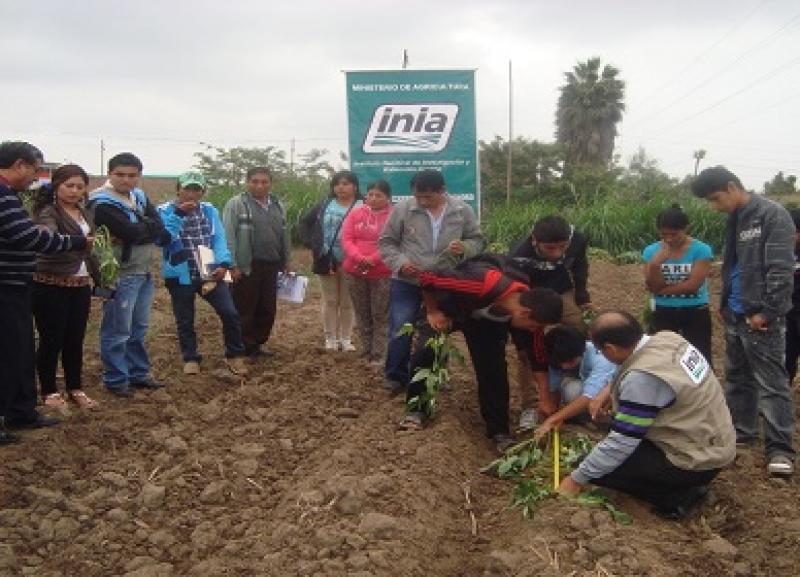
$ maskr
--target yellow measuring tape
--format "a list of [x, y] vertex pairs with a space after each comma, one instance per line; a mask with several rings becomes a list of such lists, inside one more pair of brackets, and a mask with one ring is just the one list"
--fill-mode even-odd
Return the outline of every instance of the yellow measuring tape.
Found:
[[554, 490], [557, 490], [560, 484], [560, 451], [561, 453], [559, 430], [555, 427], [552, 431], [553, 463], [553, 486]]

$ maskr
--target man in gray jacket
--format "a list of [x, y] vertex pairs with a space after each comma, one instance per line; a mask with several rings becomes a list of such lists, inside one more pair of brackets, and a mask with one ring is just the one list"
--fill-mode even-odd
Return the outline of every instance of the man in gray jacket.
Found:
[[414, 322], [422, 302], [422, 292], [415, 278], [419, 271], [451, 268], [459, 261], [479, 254], [484, 247], [484, 240], [473, 210], [462, 201], [447, 195], [443, 175], [437, 170], [422, 170], [412, 178], [411, 187], [414, 197], [400, 202], [395, 206], [379, 238], [379, 248], [382, 258], [393, 274], [390, 286], [389, 325], [389, 340], [385, 365], [386, 388], [397, 393], [408, 384], [410, 376], [411, 337], [396, 335], [404, 324]]
[[759, 412], [764, 419], [765, 447], [769, 474], [787, 476], [793, 474], [795, 454], [792, 438], [795, 430], [794, 405], [787, 373], [784, 364], [785, 315], [792, 307], [795, 229], [787, 209], [763, 196], [747, 192], [738, 177], [721, 165], [703, 170], [691, 186], [695, 195], [708, 201], [713, 209], [728, 214], [722, 272], [723, 280], [720, 311], [725, 323], [726, 357], [725, 362], [726, 398], [736, 430], [738, 444], [750, 445], [757, 441], [759, 433]]
[[273, 354], [262, 346], [268, 341], [275, 320], [277, 305], [277, 281], [278, 273], [286, 270], [290, 255], [290, 248], [284, 208], [271, 194], [272, 180], [270, 170], [265, 167], [255, 167], [248, 170], [246, 175], [247, 191], [231, 198], [226, 204], [223, 211], [223, 221], [232, 261], [233, 299], [241, 319], [243, 340], [246, 354], [251, 357]]

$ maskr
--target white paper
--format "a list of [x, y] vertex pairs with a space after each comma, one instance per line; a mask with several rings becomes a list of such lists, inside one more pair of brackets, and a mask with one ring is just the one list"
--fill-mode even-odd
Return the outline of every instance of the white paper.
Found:
[[280, 273], [278, 276], [278, 285], [277, 298], [283, 300], [299, 304], [303, 303], [305, 298], [306, 290], [308, 283], [308, 277], [291, 273], [287, 274]]

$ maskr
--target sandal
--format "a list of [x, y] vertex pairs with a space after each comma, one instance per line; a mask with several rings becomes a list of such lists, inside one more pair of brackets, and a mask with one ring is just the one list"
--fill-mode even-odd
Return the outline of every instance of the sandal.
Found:
[[70, 391], [69, 395], [70, 399], [81, 409], [93, 409], [98, 407], [100, 405], [98, 403], [89, 397], [81, 390]]
[[57, 393], [52, 393], [45, 396], [43, 404], [46, 409], [54, 410], [65, 415], [69, 414], [69, 406], [61, 394], [56, 392]]
[[403, 418], [398, 425], [401, 430], [414, 431], [422, 430], [424, 428], [425, 420], [425, 415], [421, 412], [408, 412]]

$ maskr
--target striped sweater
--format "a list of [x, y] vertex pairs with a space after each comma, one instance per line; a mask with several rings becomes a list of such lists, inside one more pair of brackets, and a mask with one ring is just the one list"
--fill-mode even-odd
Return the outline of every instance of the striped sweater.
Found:
[[33, 223], [15, 191], [11, 190], [7, 184], [0, 179], [0, 288], [12, 286], [24, 287], [30, 283], [35, 270], [37, 253], [48, 254], [76, 249], [83, 250], [86, 246], [86, 239], [81, 235], [61, 235], [50, 231]]

